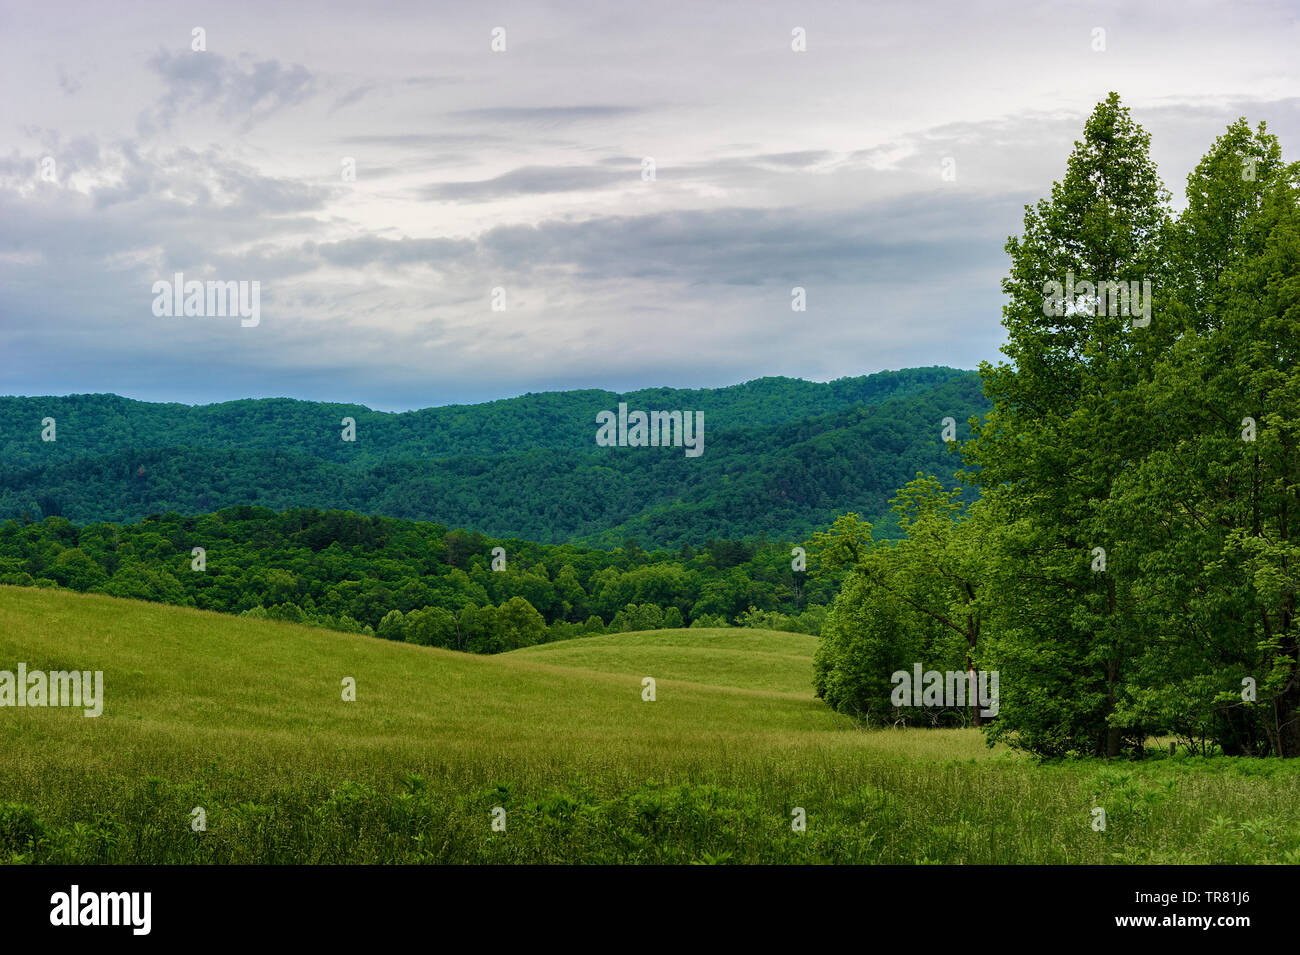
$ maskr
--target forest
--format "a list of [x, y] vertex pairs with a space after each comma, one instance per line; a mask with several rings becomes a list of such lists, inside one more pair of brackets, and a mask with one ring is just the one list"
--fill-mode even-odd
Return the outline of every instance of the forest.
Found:
[[199, 516], [159, 515], [131, 525], [97, 524], [80, 528], [57, 516], [26, 525], [11, 519], [0, 526], [0, 584], [61, 588], [294, 622], [477, 653], [493, 653], [586, 634], [680, 627], [749, 626], [816, 634], [833, 590], [830, 581], [809, 581], [805, 572], [794, 570], [793, 545], [764, 541], [711, 540], [701, 547], [648, 551], [630, 539], [614, 550], [500, 539], [438, 525], [337, 511], [291, 510], [279, 513], [263, 508], [243, 506]]
[[[472, 528], [487, 534], [557, 544], [572, 542], [614, 547], [630, 536], [646, 546], [704, 545], [709, 539], [802, 539], [847, 510], [887, 516], [891, 493], [919, 469], [952, 474], [952, 443], [942, 440], [943, 418], [961, 423], [988, 409], [977, 375], [942, 367], [885, 372], [821, 384], [773, 377], [717, 390], [650, 389], [621, 395], [598, 391], [556, 392], [470, 406], [451, 406], [389, 415], [356, 406], [279, 399], [245, 400], [200, 407], [144, 403], [110, 395], [0, 399], [0, 517], [35, 522], [54, 515], [78, 523], [132, 523], [156, 513], [201, 514], [236, 506], [336, 509]], [[597, 413], [622, 401], [636, 408], [702, 411], [708, 427], [707, 453], [695, 459], [669, 449], [597, 447]]]

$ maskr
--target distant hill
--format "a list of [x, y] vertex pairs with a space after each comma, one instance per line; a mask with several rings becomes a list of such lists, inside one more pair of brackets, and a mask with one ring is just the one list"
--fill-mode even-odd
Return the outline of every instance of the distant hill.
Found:
[[[111, 395], [0, 398], [0, 519], [62, 516], [78, 523], [137, 520], [156, 512], [201, 513], [236, 505], [334, 508], [420, 520], [545, 542], [620, 543], [629, 536], [648, 546], [762, 535], [798, 540], [846, 510], [881, 517], [894, 490], [922, 470], [948, 479], [959, 463], [940, 438], [941, 419], [952, 416], [965, 436], [967, 419], [987, 410], [977, 374], [934, 366], [818, 383], [771, 377], [716, 390], [649, 389], [626, 394], [589, 390], [536, 394], [481, 404], [387, 413], [350, 405], [280, 399], [243, 400], [204, 406], [146, 403]], [[622, 402], [631, 410], [702, 411], [705, 419], [704, 454], [690, 459], [681, 448], [597, 447], [597, 414]], [[56, 441], [40, 440], [44, 418], [56, 419]], [[345, 416], [356, 421], [356, 442], [340, 439]]]

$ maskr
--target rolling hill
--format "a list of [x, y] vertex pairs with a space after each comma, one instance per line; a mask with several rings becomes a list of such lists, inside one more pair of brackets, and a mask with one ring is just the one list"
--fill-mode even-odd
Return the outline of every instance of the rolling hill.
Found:
[[705, 629], [661, 630], [594, 636], [512, 650], [508, 656], [563, 667], [601, 673], [641, 674], [694, 684], [750, 689], [802, 698], [811, 697], [812, 661], [818, 638], [809, 635], [751, 629], [725, 628]]
[[[1233, 761], [1164, 760], [1129, 767], [1043, 766], [986, 747], [973, 730], [862, 731], [800, 689], [813, 645], [808, 636], [757, 631], [665, 631], [597, 637], [485, 657], [109, 597], [0, 586], [0, 670], [102, 670], [105, 706], [97, 719], [72, 709], [0, 707], [0, 861], [62, 863], [606, 862], [1198, 862], [1295, 861], [1300, 829], [1287, 810], [1300, 794], [1300, 775], [1293, 766], [1237, 768]], [[1091, 831], [1088, 808], [1099, 799], [1110, 809], [1106, 834]], [[656, 676], [657, 699], [643, 702], [641, 679]], [[344, 702], [340, 686], [347, 676], [356, 680], [356, 701]]]
[[[799, 541], [849, 509], [877, 519], [887, 514], [889, 497], [920, 469], [949, 480], [959, 463], [941, 437], [941, 419], [952, 416], [964, 436], [968, 419], [987, 410], [977, 375], [942, 367], [890, 372], [821, 384], [777, 377], [725, 388], [697, 390], [655, 389], [622, 395], [596, 391], [557, 392], [488, 403], [388, 414], [357, 406], [274, 399], [240, 401], [200, 407], [132, 401], [113, 395], [0, 398], [0, 519], [62, 516], [77, 523], [137, 521], [153, 513], [195, 514], [241, 505], [338, 509], [424, 521], [546, 543], [570, 541], [615, 546], [630, 536], [648, 547], [760, 536]], [[634, 410], [702, 411], [705, 417], [704, 454], [688, 458], [681, 447], [597, 447], [596, 414], [622, 402]], [[356, 421], [356, 441], [343, 441], [343, 418]], [[53, 441], [41, 440], [46, 419], [54, 419]]]

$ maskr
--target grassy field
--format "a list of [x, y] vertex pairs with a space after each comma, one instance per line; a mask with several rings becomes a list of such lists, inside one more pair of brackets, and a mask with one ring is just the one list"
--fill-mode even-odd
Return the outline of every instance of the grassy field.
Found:
[[[810, 687], [815, 637], [753, 630], [679, 630], [592, 637], [483, 658], [291, 625], [61, 591], [0, 587], [0, 670], [103, 670], [106, 698], [102, 717], [60, 708], [0, 708], [0, 860], [16, 862], [230, 863], [253, 862], [740, 862], [933, 863], [1300, 862], [1300, 766], [1274, 761], [1154, 757], [1140, 762], [1039, 764], [1004, 750], [990, 750], [974, 730], [861, 730], [814, 699]], [[1105, 832], [1091, 829], [1094, 805], [1108, 813]], [[642, 678], [656, 679], [656, 701], [642, 701]], [[195, 807], [206, 811], [206, 832], [190, 827]], [[341, 683], [356, 680], [356, 702], [342, 700]], [[806, 832], [790, 826], [796, 806], [806, 812]], [[497, 806], [505, 809], [505, 831], [491, 828]]]
[[512, 659], [527, 659], [549, 665], [606, 673], [653, 676], [657, 680], [669, 680], [719, 687], [759, 690], [796, 697], [803, 700], [811, 699], [812, 661], [818, 638], [809, 635], [732, 628], [664, 630], [598, 636], [529, 647], [507, 655]]

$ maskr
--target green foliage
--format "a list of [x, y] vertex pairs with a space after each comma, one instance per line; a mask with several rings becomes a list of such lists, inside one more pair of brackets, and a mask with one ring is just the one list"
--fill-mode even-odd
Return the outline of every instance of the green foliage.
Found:
[[[968, 455], [1003, 514], [1008, 531], [993, 576], [991, 656], [1003, 672], [1003, 711], [991, 734], [1042, 755], [1117, 754], [1155, 732], [1171, 732], [1202, 748], [1211, 743], [1228, 753], [1300, 755], [1299, 695], [1291, 540], [1300, 529], [1292, 499], [1297, 459], [1292, 428], [1300, 408], [1300, 378], [1296, 378], [1297, 321], [1296, 170], [1283, 167], [1275, 138], [1236, 122], [1188, 178], [1188, 209], [1170, 220], [1140, 133], [1113, 96], [1093, 114], [1064, 184], [1026, 220], [1026, 239], [1008, 244], [1014, 260], [1007, 317], [1014, 365], [984, 370], [994, 410], [978, 431]], [[1151, 326], [1123, 328], [1109, 315], [1080, 314], [1068, 327], [1042, 315], [1035, 282], [1063, 265], [1101, 277], [1150, 276], [1158, 291]], [[1261, 685], [1257, 702], [1242, 700], [1242, 680], [1250, 676]], [[1242, 440], [1247, 416], [1259, 419], [1259, 440]], [[1249, 157], [1258, 157], [1253, 180], [1243, 171]]]
[[965, 672], [980, 668], [984, 650], [978, 601], [984, 584], [989, 523], [986, 509], [976, 503], [966, 515], [956, 491], [946, 491], [938, 480], [919, 475], [896, 494], [893, 507], [897, 523], [906, 536], [900, 541], [871, 541], [871, 529], [851, 514], [839, 519], [829, 532], [813, 537], [819, 567], [848, 566], [850, 573], [827, 615], [816, 660], [814, 687], [826, 703], [867, 723], [898, 725], [916, 722], [980, 724], [979, 706], [972, 701], [965, 711], [894, 705], [892, 675], [900, 670], [910, 676], [918, 663], [924, 670]]
[[[894, 509], [902, 540], [872, 543], [871, 526], [850, 513], [814, 537], [816, 580], [847, 578], [827, 617], [817, 663], [816, 691], [836, 708], [869, 721], [907, 720], [884, 703], [890, 670], [914, 659], [928, 669], [976, 668], [1000, 673], [999, 711], [986, 735], [1042, 757], [1142, 755], [1150, 735], [1173, 735], [1197, 753], [1300, 756], [1300, 544], [1300, 185], [1300, 164], [1284, 165], [1276, 138], [1242, 120], [1231, 125], [1189, 177], [1186, 209], [1175, 218], [1148, 152], [1149, 139], [1113, 94], [1095, 108], [1052, 196], [1025, 210], [1024, 233], [1007, 241], [1012, 270], [1004, 283], [1007, 362], [980, 368], [992, 407], [962, 451], [983, 496], [963, 512], [960, 497], [927, 478], [900, 490]], [[1149, 281], [1154, 294], [1149, 320], [1086, 300], [1072, 309], [1052, 300], [1070, 276], [1093, 283]]]
[[[937, 427], [946, 414], [966, 418], [988, 408], [974, 373], [927, 367], [819, 383], [772, 377], [722, 389], [651, 389], [621, 396], [599, 391], [558, 392], [487, 403], [389, 414], [354, 406], [274, 399], [239, 401], [201, 407], [149, 404], [108, 395], [0, 399], [0, 519], [38, 520], [57, 515], [79, 523], [130, 522], [166, 512], [196, 514], [247, 504], [279, 510], [314, 507], [477, 528], [488, 534], [554, 543], [579, 542], [614, 548], [633, 537], [644, 546], [708, 545], [719, 568], [745, 563], [743, 538], [801, 539], [853, 502], [884, 510], [889, 494], [919, 466], [938, 471], [949, 455]], [[705, 454], [687, 459], [681, 448], [596, 448], [595, 415], [623, 400], [632, 408], [703, 411], [706, 422]], [[366, 543], [367, 525], [353, 521], [352, 527], [318, 528], [315, 533], [346, 546]], [[471, 533], [449, 543], [448, 563], [455, 568], [481, 549]], [[39, 422], [48, 415], [58, 421], [58, 441], [41, 442]], [[345, 415], [357, 421], [357, 441], [341, 441], [339, 422]], [[611, 617], [626, 601], [602, 610]]]
[[[155, 515], [135, 525], [102, 524], [79, 528], [61, 517], [26, 525], [11, 520], [0, 525], [0, 581], [18, 585], [47, 585], [375, 635], [389, 640], [482, 653], [495, 653], [543, 642], [597, 633], [683, 627], [701, 618], [710, 626], [726, 626], [748, 606], [780, 623], [778, 629], [816, 633], [832, 589], [828, 582], [806, 581], [790, 568], [789, 544], [714, 540], [702, 551], [645, 550], [634, 544], [613, 550], [497, 539], [431, 524], [362, 516], [351, 512], [300, 510], [277, 513], [262, 508], [240, 507], [194, 517]], [[507, 551], [506, 570], [491, 570], [491, 552], [498, 545]], [[196, 546], [204, 550], [204, 570], [194, 569]]]

